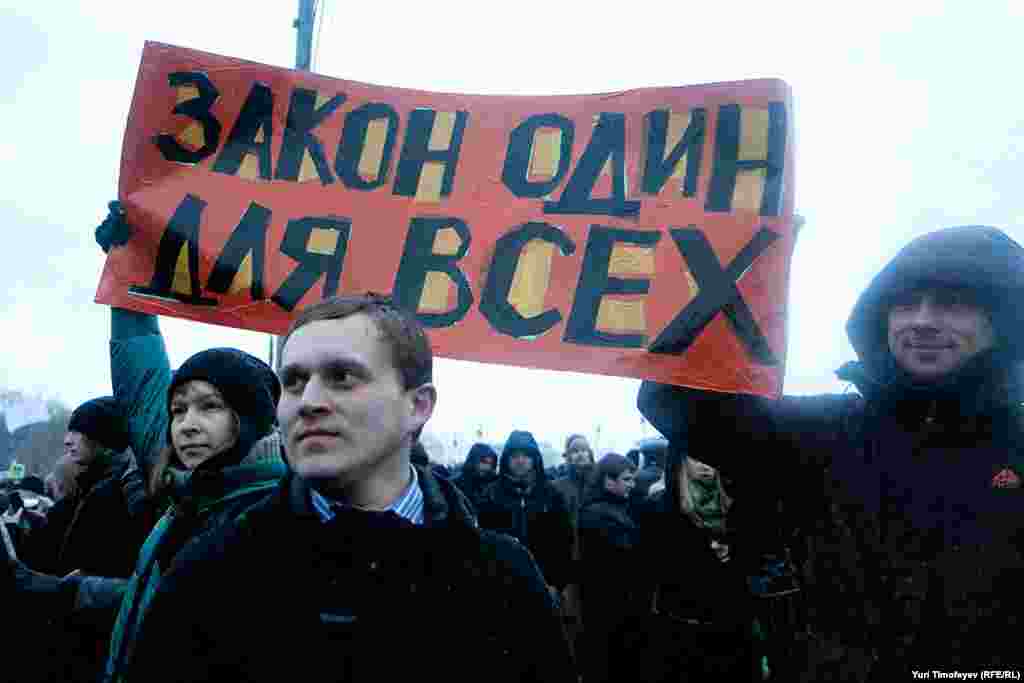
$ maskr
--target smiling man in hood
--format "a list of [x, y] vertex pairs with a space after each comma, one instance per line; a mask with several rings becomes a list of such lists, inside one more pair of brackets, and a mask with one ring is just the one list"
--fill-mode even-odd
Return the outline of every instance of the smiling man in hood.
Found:
[[804, 579], [814, 599], [809, 627], [843, 657], [827, 666], [810, 658], [798, 664], [802, 675], [882, 680], [909, 679], [908, 669], [1019, 669], [1024, 662], [1015, 640], [1015, 623], [1024, 610], [1020, 588], [1024, 572], [1024, 491], [1020, 487], [1024, 462], [1019, 367], [1024, 355], [1024, 249], [999, 230], [974, 225], [936, 231], [912, 241], [877, 275], [859, 299], [846, 326], [859, 360], [841, 367], [838, 376], [855, 384], [861, 393], [772, 399], [720, 394], [644, 382], [637, 401], [642, 413], [669, 439], [681, 444], [737, 482], [736, 500], [774, 494], [799, 511], [808, 548]]

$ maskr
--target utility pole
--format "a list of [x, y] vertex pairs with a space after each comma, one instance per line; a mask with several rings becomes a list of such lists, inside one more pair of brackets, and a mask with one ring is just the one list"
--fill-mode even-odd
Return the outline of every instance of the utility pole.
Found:
[[314, 0], [299, 0], [298, 17], [293, 23], [293, 27], [297, 29], [295, 69], [310, 71], [312, 54], [313, 31], [315, 20], [315, 11]]
[[[295, 69], [306, 71], [310, 70], [312, 60], [313, 32], [315, 21], [315, 0], [298, 0], [298, 16], [292, 23], [297, 32], [296, 39], [296, 48]], [[276, 370], [280, 369], [281, 355], [284, 338], [271, 335], [269, 342], [269, 364]]]

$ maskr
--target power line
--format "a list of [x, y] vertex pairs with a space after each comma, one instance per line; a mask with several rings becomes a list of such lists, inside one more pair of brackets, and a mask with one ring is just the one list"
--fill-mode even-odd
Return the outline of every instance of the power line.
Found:
[[317, 0], [314, 6], [315, 18], [317, 24], [314, 42], [312, 62], [311, 69], [315, 69], [315, 66], [318, 65], [318, 57], [320, 44], [320, 40], [323, 27], [326, 20], [327, 10], [327, 0]]

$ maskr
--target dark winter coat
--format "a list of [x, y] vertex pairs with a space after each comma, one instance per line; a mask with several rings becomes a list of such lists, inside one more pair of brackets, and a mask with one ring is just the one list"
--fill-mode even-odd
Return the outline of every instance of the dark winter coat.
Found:
[[[564, 498], [546, 478], [541, 453], [532, 436], [527, 432], [513, 432], [503, 450], [499, 463], [500, 478], [485, 488], [477, 508], [481, 527], [513, 536], [530, 549], [539, 564], [547, 582], [561, 591], [572, 580], [574, 533], [570, 511]], [[514, 480], [508, 473], [508, 463], [511, 453], [516, 450], [525, 451], [531, 455], [534, 465], [535, 481], [528, 486]]]
[[624, 630], [636, 625], [636, 617], [641, 614], [645, 606], [637, 581], [639, 564], [637, 553], [639, 530], [628, 512], [628, 500], [605, 492], [583, 504], [579, 512], [578, 529], [581, 555], [578, 576], [580, 586], [584, 629], [584, 647], [580, 648], [580, 665], [585, 668], [584, 677], [588, 682], [605, 680], [612, 681], [631, 680], [633, 671], [637, 664], [632, 653], [621, 648], [620, 641]]
[[[633, 572], [640, 597], [635, 600], [643, 610], [642, 616], [633, 617], [633, 634], [627, 636], [627, 645], [644, 666], [634, 669], [633, 680], [640, 682], [727, 680], [734, 681], [758, 680], [752, 631], [755, 606], [747, 584], [751, 554], [747, 534], [736, 530], [723, 540], [730, 545], [730, 561], [722, 563], [711, 548], [711, 532], [697, 527], [679, 508], [674, 491], [671, 487], [654, 495], [639, 521], [640, 538], [635, 555], [635, 566], [644, 570]], [[729, 521], [736, 527], [740, 504], [735, 504], [730, 512]]]
[[[347, 510], [326, 524], [311, 507], [307, 483], [291, 475], [267, 501], [180, 554], [156, 595], [138, 648], [132, 678], [141, 681], [408, 681], [442, 679], [446, 681], [488, 681], [551, 681], [557, 683], [576, 680], [554, 608], [535, 563], [523, 547], [508, 537], [479, 530], [464, 498], [450, 482], [438, 480], [427, 469], [417, 468], [424, 500], [425, 526], [417, 528], [394, 514]], [[460, 656], [451, 660], [437, 657], [458, 642]]]
[[36, 571], [62, 576], [76, 570], [86, 574], [126, 578], [131, 575], [136, 555], [148, 531], [143, 521], [130, 514], [122, 486], [122, 478], [130, 464], [130, 455], [126, 453], [117, 455], [105, 452], [78, 477], [78, 494], [59, 500], [48, 513], [46, 525], [29, 536], [22, 559]]
[[30, 567], [45, 574], [64, 576], [76, 570], [89, 577], [77, 580], [76, 600], [71, 612], [48, 615], [49, 621], [45, 629], [46, 638], [33, 647], [43, 647], [47, 652], [37, 658], [36, 680], [94, 681], [100, 672], [108, 637], [116, 612], [116, 604], [134, 565], [135, 558], [147, 535], [149, 518], [131, 513], [124, 482], [131, 460], [129, 453], [115, 455], [102, 450], [100, 455], [79, 477], [77, 494], [58, 501], [50, 511], [45, 526], [29, 536], [22, 557]]
[[564, 497], [571, 513], [574, 525], [577, 524], [579, 512], [584, 500], [586, 491], [589, 486], [594, 465], [567, 465], [564, 471], [564, 475], [551, 483]]
[[[1022, 360], [1019, 301], [1024, 294], [1024, 251], [992, 229], [962, 228], [933, 233], [910, 244], [883, 270], [860, 299], [846, 328], [862, 362], [844, 367], [841, 376], [854, 382], [862, 393], [771, 399], [715, 394], [644, 383], [638, 400], [641, 411], [667, 438], [688, 442], [689, 451], [753, 491], [779, 492], [801, 521], [803, 571], [812, 630], [832, 645], [832, 661], [805, 662], [805, 679], [844, 675], [848, 680], [910, 678], [905, 669], [1024, 668], [1014, 627], [1024, 610], [1024, 489], [999, 487], [1001, 472], [1012, 481], [1024, 475], [1024, 431], [1013, 364]], [[954, 376], [935, 386], [914, 386], [894, 364], [885, 337], [887, 302], [896, 291], [922, 285], [969, 287], [990, 311], [1001, 347], [975, 358]]]
[[246, 510], [270, 495], [287, 470], [282, 458], [283, 448], [277, 432], [257, 442], [246, 457], [239, 464], [211, 472], [199, 469], [178, 480], [170, 494], [175, 502], [157, 523], [139, 553], [135, 570], [124, 591], [110, 639], [110, 646], [102, 680], [117, 683], [127, 680], [124, 673], [129, 669], [139, 634], [149, 614], [150, 603], [168, 568], [177, 554], [196, 539], [231, 522]]
[[481, 495], [485, 487], [497, 479], [497, 469], [491, 476], [485, 477], [480, 476], [477, 468], [481, 459], [486, 456], [492, 457], [497, 462], [498, 455], [489, 445], [478, 443], [471, 448], [460, 473], [452, 481], [474, 506], [474, 510], [478, 508]]

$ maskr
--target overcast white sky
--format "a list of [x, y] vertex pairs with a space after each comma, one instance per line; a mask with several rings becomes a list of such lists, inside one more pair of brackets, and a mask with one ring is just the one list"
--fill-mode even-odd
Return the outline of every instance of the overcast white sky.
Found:
[[[852, 304], [871, 276], [910, 238], [939, 227], [969, 223], [994, 224], [1024, 243], [1021, 154], [1024, 132], [1020, 39], [1024, 32], [1024, 2], [858, 2], [603, 3], [569, 1], [357, 3], [323, 0], [314, 71], [343, 79], [439, 91], [491, 94], [567, 94], [769, 77], [786, 79], [795, 94], [797, 208], [808, 220], [793, 257], [786, 392], [797, 394], [844, 390], [832, 371], [854, 356], [843, 329]], [[109, 312], [92, 301], [104, 258], [92, 236], [116, 190], [121, 140], [144, 40], [155, 40], [281, 66], [294, 65], [296, 1], [252, 2], [180, 0], [157, 3], [20, 3], [0, 2], [0, 43], [5, 46], [0, 72], [0, 227], [5, 239], [0, 266], [6, 285], [0, 293], [0, 385], [59, 398], [70, 406], [109, 391]], [[641, 434], [635, 381], [442, 361], [435, 373], [441, 399], [432, 426], [439, 433], [484, 430], [495, 441], [514, 428], [526, 428], [555, 443], [574, 430], [592, 434], [601, 424], [600, 448], [625, 448]], [[231, 345], [267, 358], [267, 336], [164, 318], [162, 325], [174, 365], [205, 347]]]

